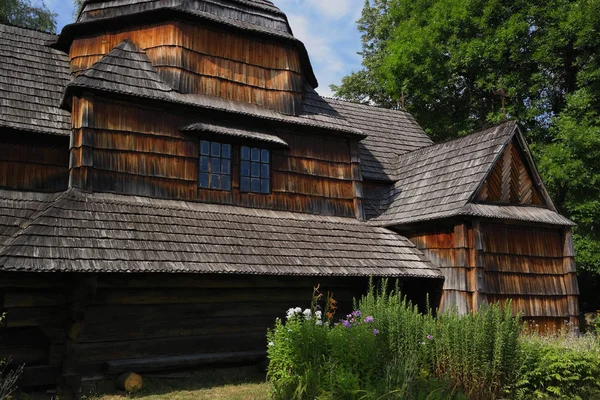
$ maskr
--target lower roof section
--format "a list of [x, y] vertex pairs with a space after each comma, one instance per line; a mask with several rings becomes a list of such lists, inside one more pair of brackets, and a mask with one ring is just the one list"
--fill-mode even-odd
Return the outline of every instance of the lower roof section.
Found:
[[[28, 272], [116, 272], [209, 273], [326, 276], [370, 276], [442, 278], [442, 273], [408, 239], [384, 228], [372, 226], [353, 219], [254, 209], [238, 207], [100, 193], [86, 193], [72, 189], [59, 195], [0, 191], [2, 219], [14, 229], [6, 232], [0, 251], [0, 270]], [[21, 204], [32, 204], [30, 214], [19, 216]]]

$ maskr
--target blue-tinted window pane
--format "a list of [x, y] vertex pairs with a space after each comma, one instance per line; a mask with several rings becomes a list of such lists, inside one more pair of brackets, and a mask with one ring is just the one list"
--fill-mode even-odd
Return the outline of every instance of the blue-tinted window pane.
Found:
[[260, 160], [260, 149], [252, 148], [251, 151], [251, 160], [254, 162], [259, 162]]
[[250, 190], [250, 178], [244, 177], [242, 177], [240, 183], [240, 190], [244, 192], [249, 192]]
[[256, 178], [252, 178], [251, 181], [251, 191], [255, 193], [260, 193], [260, 179]]
[[208, 188], [209, 186], [209, 175], [206, 173], [201, 173], [200, 175], [199, 182], [199, 186], [202, 188]]
[[221, 160], [218, 158], [212, 158], [211, 161], [211, 173], [215, 174], [219, 174], [220, 172]]
[[210, 185], [211, 189], [220, 189], [221, 187], [221, 179], [220, 175], [211, 174], [211, 180]]
[[250, 176], [250, 162], [246, 161], [242, 161], [241, 166], [241, 176]]
[[250, 148], [248, 147], [243, 146], [242, 148], [241, 146], [241, 159], [244, 160], [250, 160]]
[[200, 154], [203, 155], [210, 155], [210, 142], [206, 141], [201, 141], [200, 144]]
[[254, 177], [260, 177], [260, 168], [261, 164], [252, 162], [251, 172], [251, 176]]
[[223, 175], [221, 181], [223, 191], [224, 190], [231, 190], [231, 177], [227, 175]]
[[270, 168], [268, 164], [262, 164], [261, 167], [261, 177], [265, 179], [269, 179], [270, 177]]
[[200, 159], [200, 172], [209, 172], [209, 167], [210, 159], [209, 157], [201, 156]]
[[232, 158], [231, 157], [231, 145], [227, 144], [223, 144], [222, 147], [222, 157], [228, 159]]
[[267, 179], [262, 179], [261, 182], [261, 192], [264, 193], [269, 193], [270, 191], [270, 181]]
[[230, 175], [231, 173], [231, 160], [225, 159], [221, 161], [221, 173], [223, 174]]
[[269, 150], [267, 150], [263, 149], [262, 151], [261, 149], [261, 162], [265, 163], [269, 163], [270, 161], [270, 154]]
[[211, 145], [211, 156], [216, 157], [220, 157], [221, 155], [221, 147], [220, 143], [212, 142]]

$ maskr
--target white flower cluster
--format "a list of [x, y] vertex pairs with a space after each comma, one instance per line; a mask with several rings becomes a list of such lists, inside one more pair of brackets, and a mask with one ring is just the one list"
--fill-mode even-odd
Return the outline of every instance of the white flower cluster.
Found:
[[288, 309], [286, 317], [288, 320], [298, 315], [302, 315], [307, 321], [314, 318], [316, 321], [316, 325], [323, 325], [322, 316], [322, 312], [318, 310], [314, 312], [314, 316], [311, 310], [307, 308], [303, 312], [300, 307], [295, 307], [297, 308], [292, 308]]

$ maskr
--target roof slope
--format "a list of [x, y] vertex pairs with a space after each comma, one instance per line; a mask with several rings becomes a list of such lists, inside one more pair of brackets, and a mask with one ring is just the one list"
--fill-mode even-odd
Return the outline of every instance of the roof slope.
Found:
[[8, 241], [0, 252], [0, 269], [8, 271], [117, 272], [221, 273], [280, 275], [421, 277], [441, 278], [441, 272], [432, 264], [405, 238], [387, 229], [371, 226], [349, 218], [328, 217], [227, 206], [109, 194], [85, 193], [72, 189], [59, 197]]
[[497, 126], [454, 140], [432, 146], [406, 154], [400, 158], [398, 165], [398, 181], [389, 189], [368, 201], [369, 208], [378, 215], [371, 219], [374, 223], [385, 226], [400, 225], [460, 215], [469, 215], [552, 223], [570, 226], [572, 223], [552, 210], [522, 210], [529, 207], [510, 206], [512, 207], [468, 204], [512, 138], [519, 133], [515, 122], [507, 122]]
[[[351, 124], [336, 113], [307, 113], [296, 116], [287, 115], [255, 105], [208, 95], [192, 94], [182, 94], [177, 92], [163, 82], [145, 53], [137, 48], [135, 44], [125, 40], [95, 64], [68, 84], [68, 89], [80, 88], [97, 90], [169, 102], [245, 115], [293, 124], [317, 127], [359, 136], [364, 136], [363, 131], [353, 128]], [[64, 99], [68, 99], [68, 90]]]
[[59, 108], [62, 93], [70, 78], [70, 67], [67, 55], [59, 51], [45, 46], [45, 42], [56, 39], [54, 35], [0, 24], [0, 126], [21, 130], [54, 134], [59, 135], [69, 135], [71, 127], [70, 114]]
[[0, 250], [4, 243], [8, 241], [12, 236], [17, 234], [30, 220], [35, 215], [46, 208], [59, 194], [37, 193], [13, 191], [9, 191], [0, 189]]
[[369, 136], [360, 143], [361, 166], [363, 178], [368, 179], [388, 181], [396, 180], [398, 156], [434, 144], [432, 141], [409, 113], [402, 111], [387, 109], [332, 99], [326, 99], [328, 105], [349, 121], [352, 126], [361, 130]]

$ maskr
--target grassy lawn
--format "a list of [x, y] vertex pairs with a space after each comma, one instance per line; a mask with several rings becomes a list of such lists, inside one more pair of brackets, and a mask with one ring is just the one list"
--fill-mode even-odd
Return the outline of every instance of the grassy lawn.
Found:
[[205, 379], [201, 377], [192, 377], [184, 379], [166, 379], [150, 378], [144, 379], [144, 389], [133, 395], [117, 394], [95, 395], [88, 396], [87, 400], [115, 400], [132, 399], [155, 400], [262, 400], [268, 399], [268, 383], [258, 377], [252, 378], [215, 378]]

